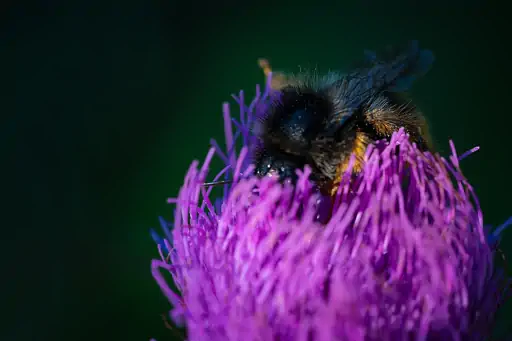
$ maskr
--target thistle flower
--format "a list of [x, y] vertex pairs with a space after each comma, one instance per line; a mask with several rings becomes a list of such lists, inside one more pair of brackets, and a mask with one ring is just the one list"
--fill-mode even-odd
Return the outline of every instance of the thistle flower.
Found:
[[[258, 179], [252, 176], [248, 148], [248, 128], [259, 102], [268, 98], [268, 90], [262, 96], [257, 87], [257, 96], [249, 107], [245, 106], [242, 93], [236, 99], [240, 106], [240, 120], [231, 119], [228, 106], [224, 105], [224, 113], [227, 151], [223, 151], [214, 143], [201, 167], [197, 161], [192, 163], [177, 198], [168, 200], [176, 206], [173, 228], [164, 227], [165, 239], [157, 239], [161, 259], [152, 261], [153, 276], [173, 307], [171, 317], [177, 324], [187, 326], [189, 341], [344, 340], [483, 340], [489, 335], [495, 312], [504, 297], [504, 282], [493, 266], [494, 240], [489, 240], [477, 198], [471, 186], [461, 173], [458, 161], [467, 155], [458, 156], [452, 142], [452, 153], [448, 160], [436, 155], [421, 152], [411, 143], [403, 130], [396, 132], [389, 142], [380, 142], [366, 150], [364, 171], [354, 178], [349, 166], [333, 203], [326, 204], [333, 214], [325, 225], [318, 221], [325, 204], [308, 180], [311, 169], [298, 170], [298, 180], [295, 186], [278, 184], [273, 178]], [[218, 201], [213, 200], [210, 189], [201, 186], [207, 178], [209, 164], [216, 153], [225, 161], [226, 167], [215, 179], [231, 172], [234, 182], [225, 186], [224, 196]], [[180, 294], [175, 293], [164, 279], [162, 271], [169, 272]], [[235, 139], [244, 138], [244, 145], [237, 156], [235, 149]]]

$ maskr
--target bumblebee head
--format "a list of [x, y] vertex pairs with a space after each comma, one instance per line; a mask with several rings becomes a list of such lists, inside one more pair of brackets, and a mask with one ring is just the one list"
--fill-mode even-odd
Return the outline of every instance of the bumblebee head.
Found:
[[[263, 118], [258, 121], [258, 125], [255, 130], [260, 141], [260, 145], [255, 152], [255, 174], [259, 176], [277, 176], [283, 182], [295, 182], [297, 178], [296, 169], [302, 169], [306, 164], [315, 169], [311, 152], [314, 141], [325, 128], [331, 107], [330, 103], [321, 93], [306, 89], [289, 87], [279, 90], [279, 99], [271, 105]], [[317, 172], [313, 172], [314, 178]]]

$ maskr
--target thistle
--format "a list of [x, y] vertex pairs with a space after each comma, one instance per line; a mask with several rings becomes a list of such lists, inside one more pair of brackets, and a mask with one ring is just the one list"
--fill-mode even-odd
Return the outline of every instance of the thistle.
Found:
[[[297, 170], [298, 179], [295, 185], [278, 183], [274, 178], [257, 178], [251, 175], [249, 127], [260, 103], [268, 98], [268, 90], [262, 95], [257, 87], [257, 96], [249, 106], [244, 105], [243, 92], [235, 98], [240, 106], [240, 120], [232, 118], [228, 106], [224, 105], [226, 148], [224, 152], [215, 141], [201, 166], [196, 160], [190, 167], [178, 196], [168, 201], [176, 206], [173, 227], [164, 226], [164, 239], [155, 235], [161, 259], [152, 261], [153, 276], [172, 305], [170, 315], [176, 324], [186, 326], [189, 340], [234, 341], [278, 340], [282, 341], [383, 340], [487, 340], [493, 325], [495, 312], [504, 299], [508, 282], [495, 267], [493, 261], [497, 237], [484, 228], [482, 212], [472, 186], [461, 172], [459, 161], [474, 150], [459, 157], [452, 142], [448, 160], [438, 155], [420, 151], [403, 130], [394, 133], [390, 141], [380, 141], [366, 150], [363, 172], [354, 177], [349, 166], [332, 201], [319, 195], [309, 180], [310, 168]], [[224, 185], [224, 195], [215, 201], [210, 188], [202, 186], [208, 178], [209, 163], [217, 154], [227, 165], [215, 178], [214, 182], [229, 173], [233, 183]], [[179, 293], [174, 292], [164, 278], [162, 272], [169, 272]], [[243, 146], [238, 154], [234, 148], [239, 137], [243, 139]], [[327, 210], [330, 219], [322, 221]]]

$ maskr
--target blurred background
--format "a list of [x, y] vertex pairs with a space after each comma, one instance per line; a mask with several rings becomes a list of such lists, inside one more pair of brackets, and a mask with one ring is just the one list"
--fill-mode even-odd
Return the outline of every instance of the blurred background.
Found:
[[[255, 84], [264, 82], [256, 58], [268, 57], [276, 69], [287, 71], [318, 67], [320, 72], [346, 68], [362, 57], [363, 49], [377, 49], [415, 39], [437, 55], [433, 70], [413, 87], [412, 96], [428, 117], [437, 146], [445, 155], [449, 151], [448, 140], [453, 139], [460, 153], [479, 144], [481, 150], [463, 162], [463, 170], [478, 192], [486, 224], [499, 225], [511, 215], [510, 136], [511, 115], [506, 112], [507, 90], [505, 72], [510, 62], [504, 50], [506, 20], [489, 1], [387, 1], [361, 1], [358, 9], [349, 1], [326, 5], [318, 1], [271, 2], [231, 1], [197, 3], [193, 2], [128, 0], [48, 1], [3, 1], [0, 6], [1, 75], [0, 146], [2, 153], [3, 214], [2, 233], [2, 303], [0, 340], [149, 340], [152, 336], [161, 341], [176, 339], [160, 319], [170, 308], [150, 274], [150, 260], [158, 255], [148, 229], [159, 226], [158, 217], [172, 218], [172, 209], [165, 198], [176, 195], [191, 160], [205, 157], [211, 136], [223, 142], [222, 101], [232, 101], [229, 95], [245, 88], [248, 100], [254, 93]], [[511, 232], [505, 234], [505, 254], [512, 257]], [[502, 327], [510, 309], [501, 314]]]

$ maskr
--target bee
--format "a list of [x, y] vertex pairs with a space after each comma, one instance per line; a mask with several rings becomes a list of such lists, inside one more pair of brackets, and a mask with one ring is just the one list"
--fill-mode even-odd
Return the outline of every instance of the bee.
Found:
[[414, 79], [427, 72], [434, 60], [432, 51], [420, 49], [417, 42], [411, 42], [404, 50], [391, 50], [379, 57], [374, 52], [366, 52], [366, 58], [359, 66], [345, 75], [336, 72], [320, 75], [315, 72], [302, 72], [297, 75], [273, 72], [268, 60], [260, 59], [258, 64], [267, 77], [272, 71], [271, 90], [273, 99], [264, 108], [253, 129], [258, 141], [253, 153], [256, 177], [276, 176], [282, 181], [295, 181], [297, 177], [295, 170], [308, 165], [312, 168], [311, 179], [324, 194], [334, 195], [347, 168], [352, 154], [356, 155], [352, 170], [355, 175], [363, 170], [365, 152], [368, 145], [382, 139], [389, 139], [394, 132], [403, 127], [421, 151], [432, 150], [431, 141], [426, 120], [422, 113], [404, 94], [410, 87]]

